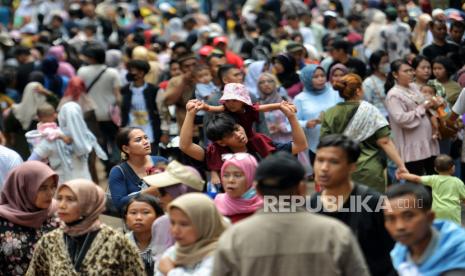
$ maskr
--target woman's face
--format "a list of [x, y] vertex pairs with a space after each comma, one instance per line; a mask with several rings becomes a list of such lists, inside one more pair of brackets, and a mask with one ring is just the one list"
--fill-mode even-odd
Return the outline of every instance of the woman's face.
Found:
[[133, 129], [129, 134], [129, 141], [128, 145], [123, 146], [123, 151], [129, 155], [130, 156], [134, 156], [136, 155], [141, 156], [149, 155], [151, 152], [151, 146], [150, 141], [148, 137], [145, 133], [145, 132], [139, 129]]
[[197, 231], [195, 227], [192, 223], [188, 216], [181, 210], [177, 208], [172, 208], [169, 212], [169, 216], [171, 225], [170, 230], [173, 237], [179, 245], [184, 246], [192, 245], [198, 240], [198, 236]]
[[338, 81], [345, 75], [343, 71], [339, 69], [336, 69], [333, 73], [331, 81], [332, 86], [333, 85]]
[[39, 188], [35, 199], [34, 204], [37, 208], [42, 209], [48, 209], [51, 203], [57, 187], [57, 184], [54, 177], [52, 176], [51, 176], [44, 181]]
[[145, 202], [135, 201], [129, 205], [126, 216], [126, 224], [130, 230], [136, 233], [142, 233], [151, 232], [151, 228], [153, 223], [157, 217], [157, 215], [153, 207], [149, 204]]
[[279, 61], [275, 61], [273, 64], [274, 67], [277, 74], [280, 74], [284, 72], [285, 71], [284, 67]]
[[442, 64], [438, 63], [434, 63], [433, 66], [433, 74], [437, 80], [438, 80], [442, 81], [447, 79], [448, 78], [446, 69], [445, 68]]
[[324, 71], [321, 69], [316, 69], [316, 70], [312, 78], [312, 87], [316, 90], [320, 90], [324, 88], [326, 83], [326, 77]]
[[413, 68], [410, 66], [406, 64], [402, 64], [397, 72], [395, 72], [394, 76], [395, 76], [398, 83], [399, 84], [404, 86], [408, 86], [413, 80], [414, 74]]
[[80, 219], [81, 215], [80, 213], [80, 209], [77, 197], [74, 192], [70, 189], [65, 186], [59, 190], [56, 199], [58, 202], [58, 213], [57, 211], [58, 216], [63, 222], [67, 223], [71, 223]]
[[415, 70], [415, 75], [417, 79], [423, 82], [425, 82], [430, 78], [431, 74], [431, 67], [430, 63], [426, 60], [422, 60], [419, 64]]
[[233, 165], [230, 165], [225, 168], [222, 179], [222, 184], [225, 191], [230, 197], [236, 198], [240, 198], [247, 190], [247, 180], [245, 175], [243, 171], [239, 168]]
[[273, 78], [272, 78], [268, 76], [264, 76], [260, 78], [258, 82], [259, 88], [260, 91], [264, 94], [268, 95], [272, 93], [276, 88], [276, 84]]

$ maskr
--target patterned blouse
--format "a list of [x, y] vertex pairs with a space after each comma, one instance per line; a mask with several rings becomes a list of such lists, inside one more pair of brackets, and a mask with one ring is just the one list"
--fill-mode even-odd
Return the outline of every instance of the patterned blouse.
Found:
[[58, 218], [53, 217], [44, 222], [44, 223], [40, 229], [36, 229], [15, 224], [3, 218], [0, 218], [0, 274], [5, 275], [24, 275], [26, 272], [32, 257], [36, 242], [46, 233], [51, 231], [59, 227], [59, 223]]

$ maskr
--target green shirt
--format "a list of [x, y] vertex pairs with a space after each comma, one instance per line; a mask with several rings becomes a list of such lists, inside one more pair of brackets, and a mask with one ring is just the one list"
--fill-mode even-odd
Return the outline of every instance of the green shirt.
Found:
[[[357, 170], [352, 175], [352, 179], [357, 182], [373, 188], [381, 193], [385, 193], [386, 183], [384, 169], [386, 166], [386, 160], [383, 152], [377, 144], [377, 139], [390, 136], [390, 130], [387, 126], [379, 129], [370, 137], [360, 143], [361, 154], [357, 162]], [[324, 112], [324, 114], [321, 125], [320, 138], [330, 134], [342, 134], [352, 118], [355, 114], [360, 104], [359, 102], [342, 102]]]
[[433, 175], [429, 176], [421, 176], [421, 183], [432, 188], [432, 194], [433, 198], [432, 209], [435, 213], [437, 218], [451, 220], [461, 225], [461, 206], [460, 201], [465, 199], [465, 184], [458, 178], [453, 176], [439, 175]]

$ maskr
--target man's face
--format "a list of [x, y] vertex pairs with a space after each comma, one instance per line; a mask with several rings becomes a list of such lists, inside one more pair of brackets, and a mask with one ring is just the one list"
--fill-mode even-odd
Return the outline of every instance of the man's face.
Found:
[[341, 49], [331, 49], [330, 52], [331, 57], [336, 61], [340, 61], [341, 60], [343, 55], [344, 55], [344, 51]]
[[345, 151], [339, 147], [332, 147], [324, 147], [317, 150], [314, 165], [315, 178], [315, 182], [322, 186], [324, 188], [329, 188], [336, 187], [349, 181], [352, 173], [356, 169], [355, 163], [349, 163], [347, 155]]
[[295, 51], [291, 53], [291, 55], [296, 62], [297, 63], [298, 63], [303, 59], [304, 59], [305, 54], [303, 50], [298, 50], [300, 51]]
[[236, 68], [231, 68], [223, 77], [223, 81], [225, 84], [232, 83], [243, 83], [244, 79], [244, 75], [242, 71], [241, 70]]
[[464, 28], [460, 28], [454, 27], [450, 29], [450, 36], [453, 41], [457, 43], [460, 43], [462, 39], [465, 30]]
[[414, 194], [409, 194], [393, 198], [388, 200], [384, 211], [385, 227], [393, 239], [409, 247], [413, 246], [427, 238], [434, 218], [434, 214], [431, 210], [426, 211], [422, 210], [421, 202], [415, 198]]
[[299, 19], [296, 17], [289, 17], [287, 20], [289, 26], [294, 29], [298, 29], [299, 27]]
[[182, 72], [187, 74], [188, 73], [192, 73], [192, 72], [194, 68], [197, 64], [197, 60], [193, 58], [186, 60], [181, 63], [181, 68]]
[[218, 74], [218, 71], [221, 66], [226, 64], [226, 58], [224, 57], [212, 57], [210, 60], [209, 64], [212, 75], [215, 79]]
[[443, 22], [435, 22], [432, 29], [432, 33], [434, 38], [441, 40], [445, 40], [447, 33], [447, 28], [445, 23]]
[[231, 148], [237, 148], [244, 147], [247, 143], [248, 141], [247, 136], [243, 127], [238, 124], [236, 124], [233, 132], [225, 136], [220, 140], [216, 141], [215, 142], [221, 146], [225, 146]]
[[406, 6], [402, 5], [398, 6], [397, 10], [398, 18], [399, 18], [403, 21], [408, 20], [409, 17]]

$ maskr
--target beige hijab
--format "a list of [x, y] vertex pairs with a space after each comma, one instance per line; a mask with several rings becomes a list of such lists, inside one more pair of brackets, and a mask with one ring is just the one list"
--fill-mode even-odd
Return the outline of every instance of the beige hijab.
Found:
[[31, 82], [26, 85], [21, 102], [18, 104], [13, 104], [12, 111], [17, 120], [21, 123], [23, 130], [27, 131], [29, 128], [31, 123], [35, 117], [37, 112], [38, 107], [46, 103], [46, 97], [42, 94], [36, 92], [37, 88], [42, 85], [38, 82]]
[[105, 193], [99, 186], [90, 180], [82, 179], [74, 179], [76, 180], [71, 180], [61, 185], [58, 189], [57, 193], [64, 187], [68, 187], [76, 195], [80, 209], [80, 214], [82, 218], [80, 222], [72, 226], [66, 225], [63, 226], [64, 232], [71, 236], [79, 236], [96, 230], [101, 227], [101, 223], [99, 217], [104, 210], [105, 206]]
[[213, 201], [207, 196], [201, 193], [189, 193], [179, 197], [172, 201], [168, 207], [169, 212], [174, 208], [182, 210], [189, 218], [197, 231], [198, 239], [194, 244], [186, 246], [181, 246], [176, 243], [176, 255], [175, 266], [184, 266], [197, 264], [207, 256], [211, 255], [216, 248], [218, 239], [225, 229], [226, 226]]
[[427, 35], [429, 22], [433, 19], [431, 17], [429, 14], [423, 13], [425, 14], [421, 14], [418, 18], [418, 22], [415, 27], [412, 33], [412, 41], [417, 49], [417, 50], [421, 50], [425, 42], [426, 36]]

